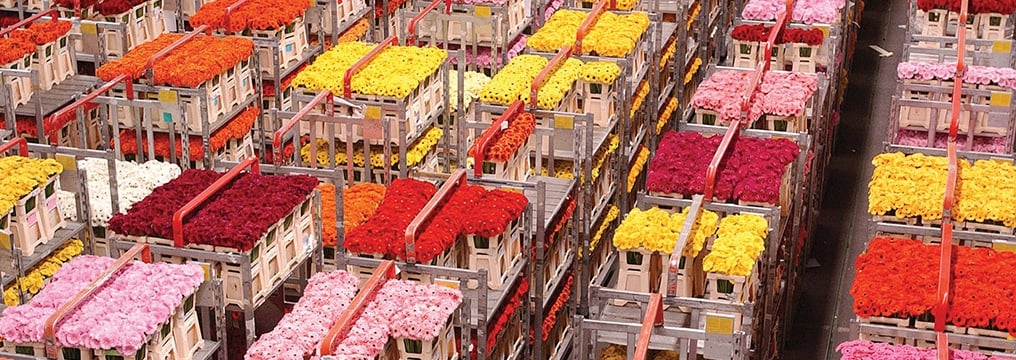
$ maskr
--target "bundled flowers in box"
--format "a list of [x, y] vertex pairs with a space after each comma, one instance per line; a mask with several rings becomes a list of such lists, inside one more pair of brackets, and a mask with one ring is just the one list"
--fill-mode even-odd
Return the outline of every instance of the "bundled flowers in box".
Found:
[[[800, 150], [797, 144], [787, 139], [763, 139], [748, 137], [740, 137], [732, 146], [729, 154], [718, 170], [715, 187], [714, 197], [720, 200], [735, 200], [776, 204], [780, 201], [781, 182], [787, 167], [798, 157]], [[660, 142], [654, 160], [650, 165], [646, 188], [650, 191], [688, 196], [704, 193], [705, 177], [709, 162], [719, 146], [722, 136], [703, 137], [700, 133], [671, 131], [665, 134]]]
[[[627, 360], [627, 346], [612, 344], [603, 349], [598, 360]], [[675, 360], [680, 359], [679, 353], [675, 351], [657, 350], [650, 350], [648, 358], [654, 360]]]
[[[942, 215], [942, 203], [947, 175], [947, 160], [943, 157], [935, 157], [918, 154], [887, 153], [876, 156], [872, 162], [875, 167], [869, 186], [869, 213], [878, 216], [892, 214], [899, 218], [921, 217], [925, 221], [940, 220]], [[1007, 162], [990, 160], [978, 160], [972, 165], [965, 160], [957, 162], [960, 169], [953, 215], [955, 221], [1002, 224], [1007, 227], [1016, 227], [1016, 167]]]
[[[954, 79], [956, 71], [956, 63], [951, 63], [909, 62], [900, 62], [897, 66], [897, 75], [900, 80], [914, 79], [919, 80], [939, 80], [948, 81]], [[985, 85], [992, 84], [1016, 90], [1016, 69], [1004, 67], [995, 67], [972, 65], [967, 65], [962, 79], [964, 83]]]
[[703, 270], [712, 273], [718, 273], [737, 276], [749, 276], [755, 264], [765, 247], [765, 238], [768, 233], [768, 223], [762, 216], [746, 214], [726, 215], [720, 222], [717, 237], [713, 244], [709, 254], [703, 259]]
[[[121, 212], [125, 211], [150, 194], [153, 189], [170, 181], [182, 172], [178, 165], [151, 160], [142, 164], [123, 161], [116, 161], [117, 203]], [[87, 158], [78, 162], [78, 167], [86, 171], [89, 197], [89, 207], [92, 214], [91, 225], [105, 227], [109, 219], [113, 216], [110, 189], [110, 182], [107, 159]], [[62, 214], [76, 221], [76, 206], [74, 193], [65, 191], [59, 191], [59, 198]]]
[[[839, 344], [835, 350], [842, 354], [841, 360], [866, 360], [889, 359], [937, 359], [937, 350], [934, 348], [920, 348], [909, 345], [899, 345], [884, 343], [876, 343], [864, 340], [854, 340]], [[983, 354], [965, 350], [954, 349], [950, 349], [950, 359], [955, 360], [1003, 360], [1006, 358], [996, 357], [990, 357]]]
[[627, 191], [631, 192], [635, 185], [636, 180], [641, 173], [648, 161], [650, 153], [649, 149], [645, 147], [640, 147], [627, 177]]
[[587, 83], [606, 84], [613, 84], [616, 79], [620, 76], [620, 68], [617, 64], [612, 62], [597, 61], [587, 63], [582, 66], [580, 74], [580, 78]]
[[[60, 135], [53, 130], [64, 128], [68, 123], [77, 119], [77, 112], [66, 112], [55, 118], [51, 116], [44, 119], [44, 132], [52, 133], [46, 137], [50, 143], [59, 143], [60, 139]], [[33, 116], [16, 116], [15, 123], [16, 133], [32, 138], [38, 138], [38, 130], [37, 119]], [[98, 107], [98, 104], [89, 102], [82, 106], [83, 113], [87, 114]], [[0, 129], [6, 129], [6, 116], [0, 113]]]
[[[466, 71], [463, 75], [464, 86], [463, 91], [464, 95], [463, 99], [464, 109], [468, 109], [473, 101], [480, 97], [481, 90], [491, 81], [491, 78], [482, 73], [471, 71]], [[451, 111], [456, 111], [458, 106], [458, 75], [454, 72], [449, 72], [449, 103]]]
[[0, 39], [0, 64], [8, 65], [16, 61], [20, 60], [36, 51], [36, 46], [30, 42], [26, 41], [22, 38], [4, 37]]
[[[606, 142], [595, 154], [591, 171], [592, 179], [595, 182], [599, 177], [600, 173], [604, 166], [608, 157], [614, 154], [618, 148], [619, 144], [619, 137], [613, 134], [608, 134]], [[574, 166], [573, 162], [564, 160], [555, 160], [555, 163], [553, 176], [558, 178], [569, 179], [574, 179]], [[542, 173], [543, 176], [549, 176], [548, 166], [543, 166]]]
[[[643, 34], [648, 29], [649, 21], [647, 14], [639, 12], [623, 15], [606, 12], [599, 19], [591, 31], [583, 40], [583, 49], [585, 53], [608, 57], [624, 57], [633, 51]], [[545, 24], [533, 35], [528, 38], [527, 45], [532, 48], [540, 51], [549, 52], [557, 51], [563, 47], [575, 43], [578, 28], [589, 14], [589, 12], [563, 9], [555, 12]]]
[[[508, 122], [507, 129], [499, 132], [492, 137], [484, 155], [485, 161], [496, 162], [507, 162], [518, 149], [525, 143], [536, 127], [535, 115], [527, 112], [523, 112], [518, 116]], [[475, 156], [477, 143], [474, 143], [469, 152], [470, 157]], [[474, 164], [474, 166], [481, 166], [481, 164]]]
[[[554, 303], [546, 311], [546, 315], [541, 326], [542, 330], [542, 341], [547, 341], [551, 332], [556, 324], [561, 311], [568, 304], [573, 286], [574, 276], [570, 274], [564, 284]], [[535, 335], [535, 331], [531, 329], [530, 332], [530, 336], [531, 342]]]
[[20, 304], [18, 285], [26, 294], [36, 294], [43, 288], [45, 280], [55, 274], [63, 264], [81, 253], [83, 249], [83, 244], [80, 240], [72, 239], [51, 254], [30, 270], [26, 276], [17, 279], [17, 286], [13, 285], [3, 290], [3, 298], [5, 306], [15, 306]]
[[[410, 167], [420, 164], [434, 148], [443, 135], [442, 129], [431, 127], [406, 150], [406, 165]], [[329, 164], [328, 152], [329, 148], [329, 141], [322, 139], [316, 139], [316, 158], [319, 165]], [[385, 166], [383, 146], [377, 145], [371, 145], [370, 163], [373, 168], [381, 168]], [[335, 165], [343, 165], [347, 163], [346, 147], [344, 142], [335, 142]], [[365, 153], [362, 143], [358, 143], [354, 146], [353, 165], [360, 167], [365, 167]], [[311, 164], [311, 146], [308, 142], [301, 148], [300, 152], [302, 160], [305, 164]], [[400, 159], [397, 148], [394, 148], [388, 164], [394, 167], [399, 166]]]
[[[343, 191], [343, 200], [344, 230], [348, 232], [365, 223], [376, 211], [385, 194], [386, 189], [383, 185], [368, 183], [354, 185]], [[335, 186], [331, 184], [321, 184], [316, 188], [321, 191], [322, 201], [323, 240], [324, 246], [336, 246], [336, 238]]]
[[347, 308], [356, 294], [358, 282], [356, 277], [344, 271], [318, 272], [311, 277], [300, 301], [279, 322], [272, 331], [262, 335], [248, 350], [244, 358], [248, 360], [301, 360], [314, 354], [321, 340]]
[[348, 251], [360, 253], [389, 255], [397, 252], [397, 248], [404, 245], [404, 233], [409, 224], [424, 207], [428, 201], [437, 191], [436, 187], [430, 183], [413, 179], [396, 179], [389, 185], [384, 197], [376, 212], [368, 221], [346, 234], [344, 245]]
[[702, 59], [697, 57], [693, 61], [689, 66], [688, 70], [686, 73], [683, 83], [686, 85], [691, 82], [691, 81], [699, 70], [702, 63]]
[[666, 125], [675, 111], [676, 111], [679, 104], [677, 97], [671, 97], [667, 102], [666, 106], [660, 115], [657, 122], [656, 127], [656, 132], [660, 133]]
[[[232, 68], [239, 62], [249, 60], [253, 53], [253, 42], [249, 39], [237, 37], [221, 37], [198, 35], [174, 50], [166, 56], [156, 61], [153, 68], [154, 84], [193, 88]], [[166, 33], [153, 40], [138, 46], [119, 59], [108, 62], [96, 70], [96, 75], [104, 81], [109, 81], [120, 75], [125, 74], [137, 79], [141, 77], [150, 57], [179, 39], [184, 35]]]
[[339, 44], [357, 41], [363, 37], [367, 32], [370, 28], [370, 22], [366, 19], [360, 19], [355, 22], [352, 27], [351, 27], [338, 38], [337, 43]]
[[[481, 101], [507, 106], [518, 99], [528, 103], [530, 99], [532, 82], [550, 61], [538, 55], [520, 55], [512, 60], [505, 68], [498, 72], [481, 92], [480, 97]], [[551, 110], [555, 109], [560, 102], [571, 89], [584, 64], [579, 60], [570, 57], [541, 87], [538, 94], [538, 108]]]
[[[291, 23], [296, 19], [302, 17], [311, 4], [306, 1], [280, 0], [252, 0], [245, 3], [234, 10], [230, 16], [230, 28], [225, 30], [230, 33], [239, 32], [246, 29], [263, 30], [275, 30], [280, 29]], [[190, 18], [191, 25], [195, 27], [205, 25], [215, 29], [224, 29], [226, 25], [224, 21], [224, 16], [228, 7], [234, 4], [239, 0], [217, 0], [204, 5], [194, 14]]]
[[[104, 0], [96, 2], [93, 8], [102, 15], [114, 15], [121, 14], [130, 10], [136, 6], [145, 3], [147, 0]], [[73, 6], [69, 6], [68, 8], [73, 8]]]
[[[625, 218], [615, 231], [613, 242], [614, 246], [623, 251], [641, 248], [654, 252], [669, 254], [673, 251], [687, 215], [690, 208], [685, 208], [682, 212], [671, 214], [664, 210], [654, 207], [647, 210], [633, 209]], [[707, 239], [715, 233], [717, 228], [718, 215], [711, 211], [703, 209], [692, 229], [692, 235], [682, 251], [682, 256], [695, 257], [701, 251]]]
[[[958, 150], [963, 151], [970, 151], [990, 153], [1003, 154], [1008, 152], [1004, 137], [982, 136], [974, 136], [972, 149], [968, 149], [966, 135], [957, 135], [956, 145]], [[896, 144], [905, 146], [924, 147], [928, 147], [928, 135], [927, 131], [921, 131], [904, 129], [900, 129], [897, 134]], [[933, 145], [936, 148], [945, 149], [947, 146], [948, 133], [936, 133]]]
[[[857, 257], [855, 276], [851, 289], [854, 312], [861, 317], [920, 317], [932, 322], [930, 312], [938, 303], [936, 296], [938, 285], [936, 274], [939, 270], [939, 245], [927, 245], [918, 240], [878, 237], [870, 242], [866, 251]], [[988, 248], [975, 248], [956, 246], [953, 250], [953, 263], [951, 296], [946, 322], [955, 326], [1006, 331], [1016, 335], [1016, 309], [1012, 305], [1015, 300], [1016, 286], [1008, 274], [1016, 264], [1016, 253], [994, 251]]]
[[[200, 266], [193, 264], [184, 265], [163, 263], [150, 264], [135, 262], [128, 265], [113, 277], [91, 297], [69, 313], [56, 328], [57, 346], [96, 349], [115, 349], [122, 354], [133, 354], [144, 345], [147, 338], [158, 330], [163, 323], [167, 322], [187, 297], [196, 292], [204, 277], [204, 272]], [[6, 308], [0, 320], [0, 336], [13, 343], [43, 343], [43, 326], [48, 318], [62, 305], [100, 275], [116, 259], [82, 255], [65, 264], [53, 277], [51, 283], [36, 295], [29, 304]]]
[[44, 184], [53, 176], [62, 173], [63, 167], [53, 159], [43, 159], [27, 158], [19, 156], [0, 157], [0, 214], [4, 214], [13, 209], [19, 199], [29, 194], [35, 189]]
[[[230, 140], [240, 139], [249, 134], [261, 111], [256, 107], [250, 106], [212, 134], [208, 143], [209, 148], [213, 154], [224, 148]], [[129, 155], [148, 151], [148, 137], [143, 135], [140, 150], [137, 144], [137, 138], [133, 129], [125, 129], [120, 132], [121, 153]], [[155, 156], [168, 160], [170, 156], [170, 146], [168, 133], [155, 133], [154, 138]], [[202, 136], [190, 135], [188, 156], [191, 161], [197, 161], [205, 158]], [[182, 157], [182, 140], [178, 137], [175, 141], [174, 149], [177, 157]], [[115, 143], [111, 139], [110, 146]]]
[[[429, 76], [435, 73], [447, 57], [447, 52], [434, 47], [392, 46], [384, 50], [352, 77], [351, 84], [352, 91], [358, 94], [405, 98]], [[346, 71], [373, 49], [374, 45], [357, 42], [339, 44], [320, 56], [309, 66], [296, 77], [293, 84], [312, 90], [329, 90], [336, 94], [343, 93], [343, 81]]]
[[[817, 46], [822, 44], [824, 35], [820, 29], [816, 28], [807, 29], [793, 28], [786, 28], [777, 40], [777, 44], [794, 43], [803, 43], [812, 46]], [[736, 26], [731, 33], [731, 37], [736, 40], [755, 42], [764, 42], [768, 40], [773, 27], [762, 24], [752, 25], [745, 24]]]
[[[590, 242], [589, 246], [590, 250], [595, 249], [601, 239], [606, 231], [610, 229], [613, 221], [619, 217], [620, 211], [618, 207], [614, 205], [609, 205], [609, 209], [607, 210], [607, 214], [605, 215], [601, 224], [597, 229]], [[583, 252], [579, 251], [579, 257], [581, 258]]]
[[10, 34], [10, 38], [20, 38], [40, 46], [53, 42], [67, 34], [70, 30], [72, 25], [70, 21], [56, 20], [58, 21], [43, 21], [32, 23], [26, 30], [16, 30]]
[[[751, 104], [745, 128], [765, 114], [783, 116], [797, 116], [803, 114], [808, 103], [818, 86], [818, 79], [816, 75], [793, 72], [787, 73], [767, 72], [752, 97]], [[752, 81], [753, 71], [722, 70], [714, 73], [700, 84], [691, 101], [691, 105], [696, 108], [710, 110], [719, 113], [717, 124], [725, 125], [741, 118], [741, 99]]]
[[452, 313], [457, 309], [462, 300], [462, 293], [458, 290], [436, 285], [422, 285], [406, 281], [388, 280], [370, 302], [344, 338], [339, 342], [334, 350], [333, 355], [339, 358], [361, 358], [372, 359], [382, 352], [390, 336], [398, 339], [421, 340], [432, 340], [440, 335]]
[[[833, 24], [837, 22], [841, 11], [846, 4], [846, 0], [816, 0], [814, 1], [801, 1], [796, 3], [792, 13], [792, 20], [796, 22], [802, 22], [808, 24]], [[776, 20], [777, 16], [786, 10], [786, 2], [779, 0], [750, 0], [745, 4], [741, 14], [742, 18], [747, 20], [770, 21]]]
[[529, 290], [529, 284], [527, 278], [524, 277], [519, 280], [519, 283], [515, 291], [499, 312], [495, 320], [488, 324], [487, 340], [486, 341], [487, 352], [491, 351], [497, 343], [500, 336], [503, 331], [512, 319], [515, 313], [526, 298]]
[[[189, 244], [202, 244], [235, 248], [244, 251], [251, 249], [270, 227], [291, 212], [298, 205], [304, 201], [317, 184], [317, 179], [307, 176], [266, 176], [254, 174], [243, 174], [224, 188], [216, 196], [190, 215], [184, 222], [184, 243]], [[222, 174], [206, 170], [187, 170], [175, 179], [157, 188], [148, 196], [136, 204], [125, 214], [114, 215], [109, 222], [109, 229], [118, 234], [140, 236], [150, 236], [172, 240], [172, 220], [173, 214], [219, 178]]]
[[[638, 3], [638, 1], [632, 0], [620, 0], [615, 2], [615, 6], [611, 9], [625, 11], [631, 11]], [[593, 4], [597, 1], [591, 0], [582, 0], [583, 3], [589, 4]]]
[[[999, 13], [1007, 16], [1016, 12], [1016, 1], [1010, 0], [971, 0], [969, 3], [969, 8], [968, 10], [970, 14]], [[924, 11], [928, 11], [937, 9], [948, 10], [954, 12], [960, 12], [961, 3], [957, 0], [918, 0], [917, 3], [918, 8]]]

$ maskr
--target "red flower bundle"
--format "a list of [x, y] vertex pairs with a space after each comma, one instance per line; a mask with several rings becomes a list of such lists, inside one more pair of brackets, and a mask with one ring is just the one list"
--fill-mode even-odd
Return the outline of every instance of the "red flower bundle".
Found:
[[[557, 321], [557, 317], [561, 311], [568, 302], [570, 298], [574, 277], [573, 275], [569, 275], [562, 289], [557, 298], [550, 308], [546, 312], [547, 315], [542, 324], [542, 340], [544, 341], [548, 340], [549, 334], [553, 328]], [[530, 341], [532, 342], [535, 332], [531, 328], [530, 333]]]
[[[279, 88], [284, 91], [289, 87], [293, 80], [307, 65], [306, 64], [301, 66], [297, 70], [293, 72], [288, 76], [284, 78], [280, 84]], [[271, 86], [269, 81], [265, 81], [262, 85], [262, 97], [275, 97], [274, 86]]]
[[[66, 9], [74, 9], [75, 5], [73, 0], [54, 0], [53, 2], [54, 6]], [[100, 2], [100, 0], [80, 0], [80, 8], [84, 9], [90, 7], [94, 6]]]
[[[486, 151], [485, 158], [487, 161], [498, 162], [507, 162], [511, 157], [526, 141], [536, 128], [536, 120], [534, 115], [530, 113], [524, 112], [509, 122], [507, 129], [499, 132], [491, 139], [491, 144]], [[475, 152], [476, 145], [475, 142], [468, 155], [473, 156]]]
[[4, 12], [0, 14], [0, 28], [5, 28], [14, 24], [20, 21], [19, 17], [18, 17], [17, 13], [13, 12]]
[[[720, 166], [713, 195], [722, 202], [728, 199], [775, 204], [779, 201], [781, 182], [786, 166], [794, 161], [800, 153], [798, 145], [789, 139], [763, 139], [748, 137], [740, 137], [732, 145], [730, 152], [725, 160]], [[686, 196], [703, 193], [706, 173], [709, 161], [719, 146], [722, 136], [703, 137], [700, 133], [671, 131], [665, 134], [649, 167], [646, 187], [648, 191], [679, 194]]]
[[[214, 132], [210, 137], [209, 144], [211, 151], [215, 152], [223, 148], [229, 140], [242, 138], [251, 131], [255, 121], [259, 116], [261, 109], [251, 106], [239, 114], [222, 127]], [[122, 154], [135, 154], [139, 152], [134, 129], [125, 129], [120, 132], [121, 150]], [[155, 143], [155, 155], [168, 159], [170, 154], [169, 137], [167, 133], [156, 133], [154, 137]], [[191, 160], [204, 160], [204, 150], [201, 136], [191, 135], [189, 139], [189, 156]], [[175, 152], [177, 157], [182, 157], [182, 140], [178, 137], [175, 142]], [[148, 136], [142, 136], [142, 152], [147, 151], [148, 143]], [[112, 140], [109, 145], [113, 146]]]
[[[816, 28], [807, 29], [791, 28], [786, 28], [777, 40], [777, 44], [792, 43], [804, 43], [810, 46], [816, 46], [821, 45], [824, 39], [823, 32]], [[732, 38], [742, 41], [763, 42], [768, 40], [772, 27], [762, 24], [756, 25], [738, 25], [733, 29], [731, 34]]]
[[[406, 0], [389, 0], [388, 3], [388, 13], [392, 14], [406, 2]], [[383, 6], [381, 2], [377, 2], [375, 5], [375, 16], [380, 17], [384, 15], [384, 10]]]
[[[573, 215], [576, 205], [576, 200], [572, 197], [568, 202], [561, 217], [553, 224], [553, 230], [548, 233], [544, 243], [546, 248], [552, 247], [556, 238], [558, 233]], [[535, 252], [535, 245], [534, 250]]]
[[404, 248], [404, 233], [409, 224], [424, 207], [437, 190], [433, 184], [413, 179], [396, 179], [389, 186], [376, 213], [365, 223], [346, 234], [344, 245], [347, 250], [353, 252], [370, 254], [375, 253], [390, 255], [398, 252], [397, 248]]
[[[236, 248], [242, 251], [249, 250], [266, 232], [269, 227], [284, 217], [305, 200], [317, 184], [317, 180], [309, 176], [266, 176], [246, 173], [240, 176], [184, 220], [184, 243], [189, 244], [202, 244]], [[172, 215], [222, 175], [211, 170], [185, 170], [178, 178], [157, 188], [147, 197], [133, 206], [128, 212], [115, 215], [110, 220], [109, 229], [119, 234], [159, 237], [172, 240]]]
[[[937, 304], [937, 275], [939, 271], [939, 245], [925, 245], [918, 240], [878, 237], [870, 242], [867, 250], [857, 258], [855, 278], [850, 291], [854, 298], [853, 311], [860, 317], [928, 317], [929, 313]], [[1011, 334], [1016, 334], [1016, 307], [1011, 306], [1016, 300], [1016, 282], [1012, 281], [1012, 269], [1016, 269], [1016, 254], [989, 249], [957, 246], [953, 248], [953, 284], [951, 301], [946, 321], [955, 326], [1007, 331]]]
[[508, 322], [528, 295], [529, 285], [527, 279], [524, 277], [519, 280], [520, 282], [515, 292], [499, 314], [496, 320], [488, 325], [488, 337], [486, 342], [487, 352], [490, 352], [496, 344], [498, 337], [508, 323]]
[[[968, 11], [972, 14], [999, 13], [1006, 17], [1015, 12], [1016, 12], [1016, 0], [971, 0]], [[959, 13], [961, 4], [958, 0], [918, 0], [917, 4], [920, 9], [924, 11], [928, 11], [936, 9], [943, 9]]]
[[457, 221], [461, 222], [462, 230], [461, 235], [473, 234], [483, 237], [493, 237], [504, 232], [509, 224], [520, 217], [528, 204], [528, 199], [521, 193], [507, 191], [495, 189], [490, 191], [485, 191], [484, 196], [473, 203], [467, 211], [459, 214]]
[[[230, 28], [225, 30], [230, 33], [239, 32], [245, 29], [264, 30], [278, 30], [291, 23], [296, 19], [303, 16], [310, 5], [309, 1], [301, 0], [251, 0], [242, 5], [233, 12], [230, 17]], [[225, 29], [224, 16], [227, 8], [240, 0], [217, 0], [201, 7], [190, 19], [192, 26], [207, 25], [216, 29]]]
[[[36, 118], [28, 116], [16, 116], [16, 133], [23, 134], [34, 138], [38, 137]], [[63, 114], [52, 122], [48, 116], [44, 121], [44, 131], [49, 132], [54, 129], [58, 129], [64, 127], [69, 122], [77, 118], [77, 112], [71, 112]], [[89, 111], [96, 108], [97, 104], [89, 102], [84, 105], [83, 111], [87, 113]], [[4, 115], [0, 113], [0, 129], [5, 129], [6, 124]], [[56, 142], [57, 138], [54, 134], [47, 137], [51, 143]]]
[[[249, 39], [237, 37], [218, 37], [198, 35], [155, 63], [153, 68], [155, 84], [182, 87], [194, 88], [231, 68], [241, 61], [249, 60], [253, 52], [253, 42]], [[96, 70], [96, 75], [104, 81], [109, 81], [122, 74], [127, 74], [136, 79], [142, 75], [149, 58], [160, 50], [168, 46], [184, 35], [166, 33], [153, 40], [134, 48], [123, 57], [105, 64]]]
[[102, 15], [115, 15], [124, 13], [141, 4], [143, 4], [148, 0], [104, 0], [94, 5], [94, 9]]

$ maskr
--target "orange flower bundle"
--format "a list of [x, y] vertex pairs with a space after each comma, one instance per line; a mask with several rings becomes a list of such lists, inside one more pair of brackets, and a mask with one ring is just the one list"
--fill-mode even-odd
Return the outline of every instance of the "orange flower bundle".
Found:
[[[536, 128], [535, 115], [525, 112], [518, 116], [513, 120], [509, 121], [508, 128], [495, 135], [485, 154], [485, 161], [500, 162], [507, 162], [511, 157], [526, 141]], [[476, 143], [470, 150], [470, 156], [474, 155]], [[478, 164], [473, 166], [480, 166]]]
[[6, 65], [21, 59], [30, 54], [34, 53], [36, 50], [36, 45], [21, 38], [0, 38], [0, 64]]
[[[264, 30], [275, 30], [280, 29], [291, 23], [296, 19], [303, 16], [310, 5], [307, 0], [251, 0], [242, 5], [231, 14], [229, 28], [224, 30], [231, 33], [239, 32], [245, 29]], [[239, 0], [218, 0], [202, 6], [190, 19], [191, 25], [196, 26], [207, 25], [216, 29], [225, 29], [224, 16], [227, 8]]]
[[[373, 216], [385, 194], [386, 189], [382, 184], [364, 183], [353, 186], [343, 191], [343, 207], [345, 231], [350, 231], [361, 225]], [[325, 246], [335, 246], [336, 242], [337, 229], [334, 225], [336, 220], [335, 207], [335, 186], [331, 184], [322, 184], [317, 187], [321, 192], [322, 199], [323, 242]]]
[[[153, 67], [155, 85], [194, 88], [231, 68], [238, 62], [249, 59], [253, 53], [253, 42], [249, 39], [234, 37], [221, 38], [210, 36], [198, 35], [174, 50], [171, 54], [157, 61]], [[149, 58], [157, 52], [183, 36], [179, 34], [163, 34], [154, 40], [137, 47], [120, 59], [112, 61], [97, 69], [96, 74], [106, 82], [122, 74], [127, 74], [137, 78], [141, 76]]]
[[31, 24], [26, 30], [18, 32], [37, 45], [44, 45], [55, 41], [68, 33], [72, 26], [71, 22], [59, 20], [57, 21], [44, 21]]
[[341, 34], [336, 43], [345, 43], [350, 42], [357, 41], [363, 37], [367, 32], [370, 27], [369, 21], [365, 19], [361, 19], [356, 21], [352, 27], [351, 27], [345, 32]]
[[[259, 117], [260, 109], [252, 106], [239, 114], [210, 136], [209, 143], [210, 149], [214, 152], [223, 148], [229, 140], [241, 138], [251, 131], [255, 121]], [[122, 154], [135, 154], [146, 151], [148, 144], [147, 136], [142, 136], [142, 145], [140, 151], [137, 145], [134, 129], [126, 129], [121, 131], [120, 136]], [[169, 138], [167, 133], [157, 133], [154, 137], [155, 155], [164, 158], [169, 158]], [[191, 160], [201, 160], [205, 157], [201, 136], [189, 136], [189, 156]], [[178, 138], [175, 145], [175, 152], [177, 156], [182, 156], [182, 141]]]
[[[283, 79], [280, 84], [280, 89], [284, 91], [286, 89], [290, 86], [293, 80], [307, 65], [305, 64], [299, 68]], [[274, 89], [271, 85], [269, 81], [265, 81], [262, 87], [262, 91], [263, 97], [271, 97], [275, 96]]]

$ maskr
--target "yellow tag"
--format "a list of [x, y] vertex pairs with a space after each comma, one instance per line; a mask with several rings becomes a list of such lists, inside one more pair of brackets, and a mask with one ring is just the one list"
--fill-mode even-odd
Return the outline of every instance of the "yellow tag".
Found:
[[434, 279], [435, 284], [441, 286], [442, 286], [453, 289], [459, 289], [459, 282], [445, 279]]
[[378, 106], [366, 106], [365, 115], [367, 119], [379, 120], [381, 117], [381, 108]]
[[997, 40], [993, 42], [992, 52], [997, 53], [1007, 53], [1011, 52], [1011, 47], [1012, 43], [1007, 40]]
[[80, 30], [83, 35], [96, 35], [97, 33], [97, 27], [95, 23], [89, 22], [82, 22], [80, 26]]
[[11, 234], [9, 231], [5, 230], [0, 230], [0, 246], [4, 249], [10, 250], [12, 249], [11, 240]]
[[485, 6], [475, 6], [475, 15], [479, 17], [490, 17], [491, 15], [491, 11], [489, 7]]
[[821, 25], [817, 26], [817, 28], [823, 33], [823, 37], [826, 38], [828, 38], [830, 30], [829, 26]]
[[574, 126], [574, 119], [572, 116], [554, 115], [554, 128], [559, 129], [572, 129]]
[[1011, 93], [1005, 92], [991, 92], [990, 103], [992, 106], [1009, 107], [1011, 102], [1011, 97], [1012, 97]]
[[1003, 241], [998, 240], [993, 242], [992, 246], [993, 250], [1001, 252], [1011, 252], [1016, 253], [1016, 244], [1010, 243]]
[[158, 98], [160, 102], [167, 103], [177, 103], [177, 92], [172, 90], [160, 89], [158, 94]]
[[56, 154], [55, 159], [62, 166], [64, 171], [76, 171], [76, 159], [74, 156], [61, 154]]
[[210, 264], [206, 263], [198, 262], [189, 262], [201, 266], [204, 272], [204, 281], [209, 281], [212, 279], [210, 267]]
[[715, 334], [732, 334], [734, 327], [734, 320], [732, 316], [717, 315], [711, 314], [706, 314], [706, 324], [705, 329], [706, 333]]

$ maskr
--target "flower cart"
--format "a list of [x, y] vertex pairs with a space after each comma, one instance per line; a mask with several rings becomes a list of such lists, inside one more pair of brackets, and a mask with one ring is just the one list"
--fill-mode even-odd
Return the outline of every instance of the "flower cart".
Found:
[[[167, 133], [155, 133], [151, 139], [143, 132], [139, 133], [136, 129], [122, 129], [116, 139], [110, 141], [110, 146], [115, 146], [118, 141], [120, 153], [126, 160], [139, 161], [145, 159], [180, 164], [193, 169], [206, 169], [204, 160], [210, 154], [214, 164], [224, 161], [235, 162], [254, 155], [252, 132], [255, 123], [259, 117], [260, 109], [251, 106], [231, 119], [220, 128], [211, 133], [209, 137], [208, 146], [204, 145], [201, 136], [195, 135], [189, 135], [186, 141], [178, 137], [171, 143], [171, 136]], [[183, 150], [186, 146], [188, 150], [185, 156]]]
[[[390, 37], [377, 46], [356, 42], [339, 44], [320, 56], [294, 79], [293, 86], [315, 92], [328, 89], [333, 94], [340, 94], [347, 102], [335, 109], [324, 109], [330, 114], [336, 112], [344, 116], [363, 117], [379, 123], [383, 117], [389, 120], [388, 133], [393, 135], [390, 140], [405, 139], [405, 143], [412, 143], [444, 112], [447, 71], [446, 53], [436, 48], [420, 48], [412, 46], [397, 46], [397, 37]], [[377, 144], [380, 127], [372, 125], [369, 129], [365, 127], [351, 134], [344, 128], [337, 129], [336, 138], [349, 142], [372, 140], [371, 144]], [[310, 128], [303, 128], [302, 133], [309, 134]]]
[[[340, 1], [317, 1], [321, 11], [311, 11], [307, 13], [306, 22], [309, 26], [309, 31], [313, 34], [326, 33], [331, 35], [331, 44], [346, 42], [341, 39], [350, 29], [361, 28], [364, 34], [370, 27], [372, 9], [364, 0]], [[353, 41], [359, 40], [359, 36], [356, 37]]]
[[[401, 10], [402, 22], [408, 25], [407, 39], [414, 39], [431, 44], [445, 44], [455, 50], [463, 49], [466, 64], [489, 75], [499, 69], [520, 53], [525, 44], [524, 30], [531, 25], [534, 16], [532, 4], [524, 0], [460, 1], [414, 1], [415, 9]], [[438, 12], [432, 11], [436, 5], [443, 5], [444, 11]], [[460, 60], [452, 57], [453, 64]]]
[[523, 181], [529, 176], [530, 168], [530, 155], [534, 150], [531, 136], [536, 128], [536, 120], [534, 114], [523, 112], [523, 102], [516, 102], [503, 114], [495, 119], [487, 129], [479, 136], [470, 149], [469, 154], [475, 173], [477, 177], [487, 174], [499, 179]]
[[911, 4], [905, 42], [905, 60], [932, 62], [956, 62], [958, 42], [958, 29], [963, 27], [966, 47], [965, 56], [971, 64], [984, 66], [1007, 67], [1012, 60], [1012, 4], [1005, 2], [987, 2], [983, 5], [973, 6], [964, 20], [962, 27], [958, 27], [959, 19], [959, 1], [920, 0]]
[[[197, 320], [199, 311], [207, 316], [217, 310], [203, 310], [217, 305], [204, 303], [198, 295], [204, 273], [198, 264], [169, 265], [165, 264], [151, 264], [152, 256], [145, 244], [138, 244], [118, 259], [86, 255], [75, 258], [56, 272], [51, 283], [29, 303], [8, 309], [0, 322], [0, 332], [5, 340], [3, 352], [56, 359], [91, 358], [150, 358], [183, 360], [207, 357], [217, 349], [218, 343], [204, 339]], [[161, 299], [152, 304], [141, 304], [135, 299]], [[134, 258], [140, 255], [144, 262], [135, 262]], [[123, 332], [111, 337], [110, 331]]]
[[[774, 69], [806, 73], [826, 72], [826, 68], [835, 65], [839, 40], [837, 34], [830, 34], [828, 40], [825, 32], [830, 31], [828, 25], [822, 25], [815, 27], [804, 25], [786, 27], [780, 35], [769, 59]], [[754, 69], [759, 61], [766, 57], [761, 52], [772, 28], [764, 23], [754, 25], [747, 23], [742, 23], [733, 27], [731, 31], [732, 44], [730, 52], [736, 54], [733, 63], [733, 67]]]
[[[56, 191], [60, 190], [59, 177], [64, 168], [54, 159], [37, 159], [23, 156], [0, 157], [0, 168], [4, 169], [3, 201], [0, 205], [0, 214], [2, 214], [1, 230], [5, 239], [3, 247], [9, 250], [15, 250], [26, 256], [32, 256], [37, 248], [51, 241], [55, 241], [54, 237], [57, 231], [66, 225], [56, 201]], [[28, 156], [27, 145], [20, 152]], [[11, 148], [4, 145], [4, 151]], [[18, 142], [12, 142], [7, 145], [13, 145]]]

